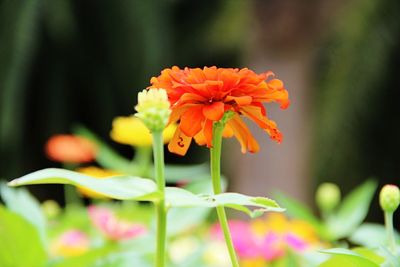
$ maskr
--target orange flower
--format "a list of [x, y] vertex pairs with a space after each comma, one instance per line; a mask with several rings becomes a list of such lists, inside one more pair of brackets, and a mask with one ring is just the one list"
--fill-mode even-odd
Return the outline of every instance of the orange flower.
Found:
[[78, 136], [70, 135], [55, 135], [50, 138], [46, 144], [45, 149], [47, 155], [51, 160], [60, 162], [71, 163], [82, 163], [89, 162], [93, 161], [95, 157], [96, 149], [95, 145], [88, 140], [84, 138]]
[[172, 111], [170, 119], [170, 123], [181, 121], [168, 147], [170, 151], [181, 155], [185, 154], [193, 138], [201, 145], [212, 146], [212, 132], [213, 122], [220, 120], [226, 111], [232, 111], [236, 113], [228, 122], [225, 128], [225, 137], [235, 136], [241, 145], [241, 149], [244, 154], [248, 150], [256, 153], [259, 149], [259, 145], [240, 116], [243, 115], [252, 120], [269, 134], [274, 141], [281, 142], [282, 136], [277, 127], [275, 122], [267, 118], [266, 110], [262, 103], [277, 102], [284, 110], [289, 104], [288, 93], [281, 80], [273, 78], [274, 74], [270, 71], [258, 74], [246, 68], [242, 69], [209, 67], [181, 69], [175, 66], [163, 70], [160, 76], [151, 78], [151, 88], [163, 88], [167, 91]]

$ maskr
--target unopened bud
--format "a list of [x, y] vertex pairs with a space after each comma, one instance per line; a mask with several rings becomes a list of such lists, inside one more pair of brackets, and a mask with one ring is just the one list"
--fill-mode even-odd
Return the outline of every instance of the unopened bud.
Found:
[[339, 188], [336, 184], [330, 183], [322, 183], [318, 188], [316, 194], [316, 202], [321, 211], [328, 212], [332, 211], [339, 203], [341, 199], [341, 193]]
[[41, 206], [45, 214], [48, 218], [54, 218], [58, 216], [60, 214], [61, 210], [61, 209], [57, 202], [53, 200], [47, 200], [43, 202]]
[[162, 131], [166, 126], [168, 122], [171, 111], [167, 93], [164, 89], [155, 89], [153, 88], [148, 90], [144, 90], [138, 94], [138, 105], [134, 108], [139, 112], [135, 115], [140, 118], [150, 131]]
[[395, 185], [385, 185], [381, 190], [379, 199], [381, 208], [386, 212], [393, 212], [398, 208], [400, 201], [400, 192], [399, 188]]

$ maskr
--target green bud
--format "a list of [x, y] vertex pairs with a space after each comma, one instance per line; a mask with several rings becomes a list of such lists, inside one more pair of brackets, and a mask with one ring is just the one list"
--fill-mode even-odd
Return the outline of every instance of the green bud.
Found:
[[395, 185], [386, 185], [381, 189], [379, 199], [381, 208], [386, 212], [393, 212], [398, 208], [400, 201], [400, 192], [399, 188]]
[[54, 218], [58, 216], [60, 214], [61, 210], [61, 209], [57, 202], [53, 200], [45, 200], [41, 205], [43, 211], [49, 219], [50, 218]]
[[155, 89], [153, 88], [148, 90], [144, 90], [138, 94], [138, 105], [134, 108], [139, 112], [135, 115], [142, 120], [144, 124], [148, 127], [150, 131], [162, 131], [166, 126], [169, 120], [169, 117], [171, 113], [170, 106], [168, 99], [168, 95], [164, 89]]
[[330, 183], [322, 183], [318, 188], [316, 194], [316, 202], [320, 210], [324, 212], [331, 212], [339, 203], [341, 199], [341, 193], [339, 188], [336, 184]]

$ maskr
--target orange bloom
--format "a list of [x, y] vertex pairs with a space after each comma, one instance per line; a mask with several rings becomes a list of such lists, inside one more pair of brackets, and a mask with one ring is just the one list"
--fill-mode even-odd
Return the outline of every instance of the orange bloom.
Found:
[[240, 116], [240, 114], [252, 120], [269, 134], [274, 141], [281, 142], [282, 136], [277, 127], [275, 122], [267, 118], [266, 110], [262, 103], [277, 102], [284, 110], [289, 104], [288, 93], [281, 80], [273, 78], [274, 74], [270, 71], [258, 74], [246, 68], [242, 69], [209, 67], [181, 69], [175, 66], [163, 70], [160, 76], [151, 78], [151, 88], [163, 88], [167, 91], [172, 111], [170, 119], [170, 123], [181, 121], [168, 147], [170, 151], [180, 155], [185, 154], [193, 138], [201, 145], [212, 146], [212, 132], [213, 122], [220, 120], [226, 111], [235, 111], [234, 116], [228, 122], [225, 128], [224, 136], [229, 137], [233, 135], [239, 140], [243, 154], [247, 151], [254, 152], [259, 151], [259, 145]]
[[82, 163], [89, 162], [93, 161], [95, 157], [96, 149], [95, 145], [88, 140], [84, 138], [78, 136], [70, 135], [55, 135], [50, 138], [46, 144], [45, 149], [47, 155], [51, 160], [60, 162], [71, 163]]

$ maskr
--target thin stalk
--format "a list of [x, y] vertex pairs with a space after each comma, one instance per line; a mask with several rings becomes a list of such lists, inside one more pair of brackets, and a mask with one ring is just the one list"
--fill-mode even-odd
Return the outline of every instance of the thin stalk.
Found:
[[396, 251], [396, 245], [394, 236], [393, 221], [393, 212], [386, 212], [385, 210], [384, 214], [385, 224], [387, 235], [389, 248], [392, 253], [395, 253]]
[[[73, 205], [81, 205], [82, 203], [81, 197], [80, 196], [77, 191], [77, 188], [71, 185], [64, 185], [64, 194], [65, 206], [67, 207]], [[73, 170], [77, 169], [79, 165], [78, 164], [70, 163], [63, 163], [63, 168], [69, 170]]]
[[155, 177], [160, 195], [160, 200], [155, 204], [157, 212], [157, 243], [155, 265], [157, 267], [165, 267], [166, 255], [165, 249], [166, 247], [166, 231], [167, 223], [166, 219], [167, 213], [165, 205], [165, 193], [164, 156], [164, 148], [163, 144], [162, 131], [158, 132], [153, 132], [153, 145], [154, 159], [155, 173]]
[[150, 175], [150, 165], [151, 161], [152, 151], [150, 146], [137, 146], [139, 147], [135, 147], [135, 153], [134, 162], [138, 165], [139, 175], [143, 177], [149, 177]]
[[[222, 193], [220, 165], [221, 157], [222, 138], [222, 134], [224, 127], [223, 123], [216, 122], [218, 123], [214, 123], [213, 130], [212, 148], [210, 149], [211, 163], [211, 174], [214, 194]], [[224, 236], [227, 247], [231, 261], [233, 267], [239, 267], [238, 261], [232, 240], [224, 207], [221, 206], [216, 208], [219, 220], [220, 225], [223, 231]]]

